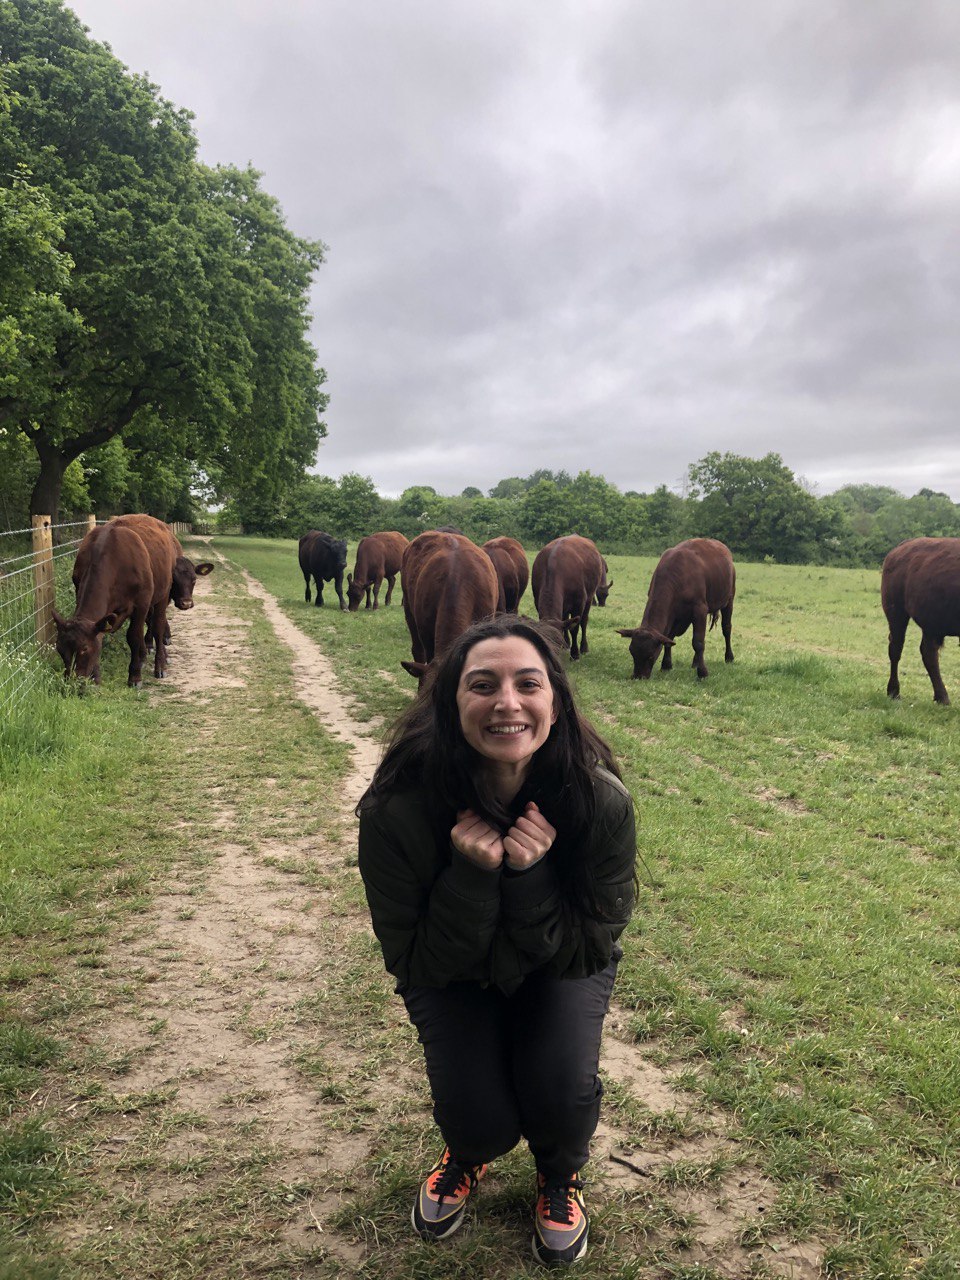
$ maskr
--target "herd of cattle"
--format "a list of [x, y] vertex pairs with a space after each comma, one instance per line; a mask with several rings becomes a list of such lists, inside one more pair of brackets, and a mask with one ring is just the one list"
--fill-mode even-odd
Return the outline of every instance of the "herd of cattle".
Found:
[[[357, 610], [365, 596], [367, 608], [378, 609], [381, 584], [389, 583], [385, 603], [389, 605], [398, 573], [402, 577], [404, 613], [410, 635], [413, 661], [401, 665], [421, 681], [433, 656], [475, 621], [497, 611], [517, 612], [528, 583], [527, 557], [519, 541], [497, 536], [479, 547], [455, 529], [436, 529], [409, 540], [396, 531], [371, 534], [359, 542], [354, 572], [347, 575], [347, 603], [342, 592], [347, 560], [347, 542], [313, 529], [299, 540], [299, 559], [309, 603], [311, 576], [316, 584], [316, 605], [322, 604], [323, 581], [333, 581], [342, 609]], [[630, 642], [634, 678], [648, 679], [662, 651], [661, 670], [671, 670], [674, 640], [692, 627], [693, 664], [700, 679], [708, 677], [704, 656], [706, 630], [720, 620], [727, 662], [734, 661], [731, 638], [736, 576], [731, 552], [721, 541], [695, 537], [666, 550], [654, 569], [640, 625], [617, 632]], [[950, 703], [939, 670], [939, 651], [947, 635], [960, 635], [960, 538], [915, 538], [890, 551], [882, 567], [881, 598], [889, 629], [889, 697], [899, 697], [898, 667], [910, 618], [922, 631], [921, 655], [938, 703]], [[535, 557], [529, 579], [538, 616], [559, 628], [573, 660], [588, 652], [586, 632], [591, 606], [604, 606], [611, 586], [605, 559], [591, 540], [572, 534], [550, 541]]]
[[[342, 590], [347, 561], [347, 541], [313, 529], [300, 539], [298, 551], [308, 604], [314, 580], [316, 605], [323, 605], [323, 583], [332, 581], [342, 610], [378, 609], [381, 586], [387, 580], [386, 605], [390, 604], [398, 573], [403, 580], [403, 607], [414, 659], [401, 665], [421, 682], [433, 657], [475, 621], [500, 611], [516, 612], [529, 581], [538, 618], [557, 627], [573, 661], [588, 652], [587, 627], [592, 605], [604, 606], [611, 586], [606, 562], [591, 539], [572, 534], [553, 539], [536, 554], [531, 571], [519, 541], [497, 536], [479, 547], [457, 530], [444, 528], [427, 531], [410, 541], [396, 531], [377, 532], [360, 540], [353, 574], [347, 573], [347, 598]], [[79, 547], [73, 573], [77, 607], [69, 620], [54, 611], [58, 650], [68, 674], [99, 681], [103, 637], [128, 621], [129, 685], [139, 685], [146, 650], [154, 648], [154, 676], [165, 676], [170, 635], [166, 608], [191, 609], [196, 578], [211, 573], [213, 563], [192, 563], [167, 525], [149, 515], [130, 513], [90, 530]], [[734, 660], [731, 635], [736, 576], [730, 549], [715, 539], [692, 538], [666, 550], [654, 569], [640, 625], [617, 633], [628, 640], [634, 678], [648, 679], [662, 651], [661, 670], [671, 670], [674, 640], [692, 627], [693, 664], [700, 679], [708, 677], [704, 656], [706, 630], [720, 620], [727, 663]], [[910, 618], [922, 629], [921, 655], [938, 703], [950, 703], [939, 670], [939, 651], [947, 635], [960, 635], [960, 538], [916, 538], [890, 551], [882, 568], [881, 601], [889, 625], [890, 697], [899, 697], [898, 667]]]

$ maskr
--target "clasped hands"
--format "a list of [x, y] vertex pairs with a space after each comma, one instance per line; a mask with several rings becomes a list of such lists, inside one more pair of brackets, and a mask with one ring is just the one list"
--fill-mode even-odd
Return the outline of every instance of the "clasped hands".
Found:
[[534, 865], [548, 852], [556, 837], [556, 831], [540, 812], [538, 807], [532, 800], [504, 835], [469, 808], [458, 811], [456, 824], [451, 832], [452, 843], [461, 854], [482, 868], [493, 870], [505, 864], [514, 870], [522, 871]]

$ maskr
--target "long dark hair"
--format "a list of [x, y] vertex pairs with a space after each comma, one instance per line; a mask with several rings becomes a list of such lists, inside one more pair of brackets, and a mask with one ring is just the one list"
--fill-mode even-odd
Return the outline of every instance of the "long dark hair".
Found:
[[[431, 791], [445, 816], [464, 808], [472, 808], [502, 830], [508, 829], [517, 814], [498, 803], [476, 753], [463, 736], [456, 696], [468, 652], [483, 640], [519, 637], [530, 642], [543, 659], [559, 713], [547, 739], [534, 756], [521, 796], [536, 799], [550, 822], [557, 827], [560, 871], [580, 880], [575, 850], [592, 826], [596, 811], [594, 780], [598, 765], [620, 778], [620, 772], [609, 746], [577, 708], [562, 660], [562, 637], [558, 629], [515, 614], [499, 614], [472, 625], [429, 665], [424, 683], [414, 703], [397, 719], [388, 737], [385, 753], [357, 807], [357, 814], [399, 789], [413, 788]], [[569, 862], [560, 850], [571, 854]]]

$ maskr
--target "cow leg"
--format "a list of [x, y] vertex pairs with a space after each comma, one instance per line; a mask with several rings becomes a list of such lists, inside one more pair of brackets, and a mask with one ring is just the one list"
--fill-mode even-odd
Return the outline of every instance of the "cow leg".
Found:
[[[668, 672], [672, 670], [672, 659], [673, 647], [669, 645], [664, 645], [663, 654], [660, 668], [662, 672]], [[672, 628], [668, 633], [671, 638], [675, 637]]]
[[706, 628], [706, 613], [698, 613], [694, 616], [692, 640], [694, 655], [692, 664], [695, 668], [699, 679], [707, 678], [708, 672], [704, 659]]
[[153, 624], [155, 645], [154, 668], [154, 676], [158, 679], [164, 678], [167, 665], [166, 638], [168, 633], [166, 619], [166, 604], [155, 605], [153, 612]]
[[581, 637], [580, 650], [581, 654], [586, 654], [589, 650], [586, 634], [591, 604], [591, 599], [588, 597], [581, 610], [580, 621], [580, 633]]
[[372, 585], [368, 585], [367, 594], [367, 607], [371, 608], [371, 590], [372, 592], [372, 608], [375, 610], [379, 608], [379, 594], [383, 579], [375, 574], [372, 580]]
[[322, 607], [323, 603], [323, 581], [320, 577], [315, 575], [314, 579], [316, 584], [315, 599], [314, 601], [315, 607]]
[[146, 626], [144, 640], [146, 651], [152, 650], [154, 642], [153, 625], [153, 611], [152, 609], [147, 613]]
[[932, 683], [935, 702], [944, 705], [949, 705], [950, 701], [941, 676], [939, 661], [939, 651], [944, 642], [944, 636], [934, 636], [924, 632], [921, 640], [920, 651], [923, 662]]
[[365, 589], [365, 609], [376, 608], [376, 593], [369, 582]]
[[396, 578], [396, 574], [386, 575], [388, 586], [384, 603], [385, 607], [390, 605], [395, 584]]
[[127, 632], [127, 641], [131, 656], [128, 671], [128, 687], [139, 687], [142, 681], [142, 668], [146, 653], [144, 633], [147, 616], [146, 611], [139, 611], [135, 610], [131, 617]]
[[731, 645], [732, 625], [732, 614], [733, 604], [731, 603], [721, 609], [721, 626], [725, 644], [725, 662], [729, 663], [734, 661], [734, 656]]
[[310, 573], [304, 573], [305, 583], [305, 602], [309, 604], [311, 600], [310, 579]]
[[345, 601], [342, 588], [343, 576], [343, 572], [336, 574], [333, 580], [335, 589], [339, 599], [341, 611], [347, 611], [348, 606]]
[[887, 687], [887, 693], [889, 697], [896, 699], [900, 697], [900, 687], [898, 675], [898, 666], [903, 650], [908, 620], [906, 616], [895, 615], [888, 618], [889, 630], [888, 652], [890, 663], [890, 674]]

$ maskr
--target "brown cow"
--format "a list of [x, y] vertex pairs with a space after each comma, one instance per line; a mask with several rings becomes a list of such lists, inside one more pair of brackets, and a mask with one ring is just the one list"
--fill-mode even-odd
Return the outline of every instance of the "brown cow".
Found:
[[[552, 622], [562, 630], [573, 661], [590, 650], [585, 635], [591, 607], [603, 574], [602, 559], [594, 543], [578, 535], [567, 535], [548, 543], [535, 558], [532, 571], [532, 587], [535, 604], [540, 620]], [[578, 646], [578, 627], [581, 639]]]
[[348, 589], [347, 594], [349, 612], [357, 612], [362, 597], [366, 596], [365, 609], [371, 609], [371, 591], [373, 610], [379, 609], [378, 595], [385, 577], [388, 584], [385, 607], [391, 603], [396, 577], [399, 572], [403, 554], [410, 541], [398, 531], [385, 531], [366, 536], [358, 544], [353, 574], [347, 574]]
[[[178, 610], [185, 611], [194, 608], [193, 592], [198, 577], [210, 575], [215, 566], [210, 562], [199, 562], [195, 564], [184, 555], [181, 543], [163, 521], [144, 513], [130, 513], [118, 517], [112, 522], [131, 527], [144, 536], [149, 549], [156, 548], [151, 553], [156, 573], [161, 566], [158, 558], [164, 541], [168, 541], [174, 553], [174, 558], [168, 599]], [[152, 647], [155, 629], [155, 620], [152, 612], [147, 625], [146, 642], [148, 650]], [[169, 644], [171, 639], [169, 625], [164, 624], [164, 644]]]
[[521, 544], [513, 538], [501, 536], [489, 540], [483, 544], [482, 549], [492, 561], [498, 578], [500, 589], [498, 604], [498, 611], [503, 612], [518, 613], [519, 602], [523, 595], [529, 580], [529, 567], [526, 555]]
[[436, 654], [475, 622], [496, 612], [499, 592], [497, 576], [490, 558], [464, 535], [427, 531], [415, 538], [404, 551], [401, 568], [404, 612], [410, 634], [413, 662], [402, 661], [401, 665], [422, 683], [428, 665]]
[[894, 699], [900, 696], [898, 665], [903, 649], [908, 621], [912, 618], [922, 631], [920, 651], [924, 666], [931, 680], [935, 702], [948, 706], [950, 701], [940, 673], [939, 652], [947, 635], [960, 635], [960, 537], [921, 537], [906, 541], [890, 551], [883, 562], [881, 584], [881, 602], [889, 627], [890, 675], [887, 688], [888, 695]]
[[127, 640], [131, 655], [128, 676], [128, 685], [137, 686], [141, 683], [142, 664], [146, 653], [144, 633], [147, 616], [155, 598], [155, 585], [149, 552], [140, 535], [129, 527], [116, 527], [115, 522], [89, 531], [78, 548], [74, 571], [77, 602], [73, 616], [66, 620], [54, 609], [53, 617], [57, 632], [56, 648], [65, 665], [65, 675], [69, 676], [72, 668], [76, 676], [100, 683], [100, 660], [104, 633], [117, 631], [129, 617]]
[[703, 658], [708, 616], [712, 630], [719, 615], [725, 642], [725, 662], [732, 662], [734, 658], [731, 646], [731, 622], [735, 591], [735, 571], [732, 556], [725, 544], [713, 539], [696, 538], [682, 542], [664, 552], [653, 573], [641, 625], [633, 629], [618, 629], [618, 634], [630, 640], [630, 652], [634, 662], [633, 679], [648, 679], [662, 647], [664, 651], [661, 670], [668, 671], [672, 668], [671, 650], [676, 638], [693, 625], [693, 664], [701, 680], [709, 675]]
[[606, 560], [601, 556], [603, 572], [603, 576], [595, 594], [594, 603], [597, 607], [605, 607], [613, 582], [612, 578], [608, 578], [608, 566]]

